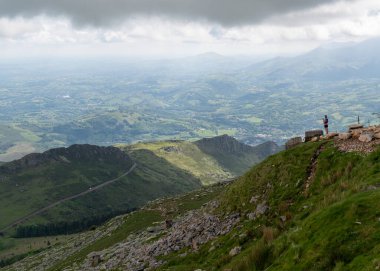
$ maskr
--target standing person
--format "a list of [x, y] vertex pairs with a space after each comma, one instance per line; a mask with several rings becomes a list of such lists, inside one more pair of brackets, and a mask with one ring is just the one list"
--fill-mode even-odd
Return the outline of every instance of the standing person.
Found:
[[326, 114], [323, 120], [323, 122], [325, 130], [326, 136], [328, 133], [328, 121], [329, 123], [328, 118]]

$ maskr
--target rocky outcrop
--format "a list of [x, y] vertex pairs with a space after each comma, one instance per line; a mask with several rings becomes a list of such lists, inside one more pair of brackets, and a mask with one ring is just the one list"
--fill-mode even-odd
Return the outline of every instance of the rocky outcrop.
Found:
[[[163, 263], [159, 257], [167, 254], [178, 251], [184, 248], [188, 248], [193, 251], [198, 250], [201, 245], [206, 243], [218, 236], [227, 234], [239, 222], [240, 218], [236, 213], [223, 218], [210, 213], [210, 207], [216, 206], [215, 202], [211, 202], [199, 210], [191, 211], [183, 216], [176, 219], [170, 223], [170, 227], [167, 227], [168, 223], [164, 221], [153, 231], [149, 229], [142, 232], [131, 235], [124, 241], [112, 247], [94, 254], [89, 254], [86, 259], [82, 264], [70, 267], [70, 270], [111, 270], [120, 268], [123, 270], [145, 270], [145, 268], [153, 268], [157, 267]], [[236, 247], [233, 252], [238, 254], [240, 252]], [[148, 241], [156, 239], [156, 241]]]
[[365, 127], [362, 125], [350, 125], [347, 133], [343, 133], [339, 134], [339, 139], [335, 141], [335, 145], [342, 151], [349, 152], [356, 151], [354, 152], [368, 153], [373, 152], [377, 147], [380, 143], [380, 126], [375, 126]]
[[373, 138], [373, 134], [371, 133], [364, 133], [360, 135], [358, 139], [359, 141], [364, 142], [371, 142]]
[[6, 174], [13, 173], [29, 168], [37, 167], [41, 165], [53, 162], [69, 163], [79, 161], [102, 161], [124, 165], [126, 168], [131, 166], [133, 163], [132, 159], [126, 154], [116, 147], [105, 147], [86, 144], [81, 145], [73, 145], [67, 148], [55, 148], [42, 153], [34, 153], [27, 155], [20, 159], [7, 163], [0, 167], [0, 173]]

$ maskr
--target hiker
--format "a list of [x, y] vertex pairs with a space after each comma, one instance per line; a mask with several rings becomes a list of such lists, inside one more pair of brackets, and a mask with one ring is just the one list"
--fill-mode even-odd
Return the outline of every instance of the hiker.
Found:
[[323, 122], [325, 130], [326, 136], [328, 133], [328, 118], [326, 114], [323, 120]]

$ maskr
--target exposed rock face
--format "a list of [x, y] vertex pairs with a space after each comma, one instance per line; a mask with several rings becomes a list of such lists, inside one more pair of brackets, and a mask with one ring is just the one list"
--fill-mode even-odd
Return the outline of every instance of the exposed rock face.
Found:
[[[185, 247], [191, 248], [192, 250], [196, 250], [203, 244], [213, 239], [217, 236], [227, 234], [240, 219], [238, 215], [231, 215], [225, 218], [221, 218], [207, 212], [207, 210], [212, 205], [211, 203], [200, 210], [189, 212], [182, 217], [177, 218], [169, 229], [165, 228], [166, 222], [161, 223], [164, 224], [157, 227], [162, 230], [153, 232], [147, 231], [131, 235], [124, 241], [110, 248], [103, 251], [97, 252], [96, 257], [92, 254], [88, 255], [85, 261], [79, 266], [73, 267], [69, 270], [110, 270], [120, 268], [124, 270], [143, 270], [148, 267], [153, 268], [162, 264], [162, 261], [157, 256], [166, 255], [172, 252], [178, 251]], [[147, 240], [155, 239], [157, 235], [164, 235], [156, 241], [152, 242], [147, 242]], [[240, 253], [241, 248], [234, 248], [233, 253]], [[96, 267], [93, 266], [96, 262]]]
[[7, 163], [0, 167], [0, 173], [6, 174], [9, 173], [13, 173], [23, 169], [36, 167], [51, 162], [59, 162], [68, 163], [80, 160], [81, 161], [103, 161], [117, 163], [125, 165], [125, 167], [130, 167], [133, 163], [130, 157], [119, 149], [115, 147], [105, 147], [86, 144], [81, 145], [73, 145], [67, 148], [55, 148], [42, 153], [32, 153], [20, 159]]

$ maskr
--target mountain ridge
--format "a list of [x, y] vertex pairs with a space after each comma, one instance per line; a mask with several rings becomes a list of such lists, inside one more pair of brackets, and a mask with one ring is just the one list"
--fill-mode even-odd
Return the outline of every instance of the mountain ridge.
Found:
[[378, 78], [380, 71], [380, 58], [377, 53], [377, 49], [380, 45], [380, 38], [376, 38], [336, 48], [331, 48], [319, 47], [309, 52], [295, 57], [287, 58], [276, 58], [251, 65], [243, 71], [258, 78], [259, 79], [272, 80], [308, 80], [329, 81], [355, 79], [365, 79]]
[[[26, 216], [30, 219], [24, 223], [27, 228], [34, 224], [43, 229], [39, 234], [43, 234], [48, 227], [57, 228], [54, 223], [59, 222], [63, 224], [74, 225], [72, 219], [76, 217], [85, 220], [94, 216], [108, 217], [108, 214], [118, 214], [138, 208], [150, 200], [160, 197], [184, 193], [200, 187], [233, 178], [274, 151], [267, 147], [263, 147], [264, 155], [255, 153], [256, 149], [239, 142], [235, 139], [226, 135], [221, 137], [222, 141], [215, 145], [219, 138], [205, 140], [204, 146], [209, 146], [209, 150], [216, 150], [220, 143], [236, 147], [229, 149], [224, 147], [212, 155], [208, 155], [200, 150], [195, 143], [175, 140], [164, 142], [155, 142], [139, 146], [132, 145], [107, 147], [85, 144], [75, 144], [66, 148], [56, 148], [40, 153], [34, 153], [0, 166], [0, 171], [3, 175], [3, 180], [0, 184], [1, 204], [10, 210], [0, 210], [0, 215], [7, 217], [0, 224], [1, 228]], [[239, 160], [243, 164], [236, 167], [233, 160], [238, 156], [243, 156], [248, 159]], [[136, 163], [138, 167], [127, 176], [122, 175]], [[102, 184], [111, 180], [118, 180], [113, 184], [104, 188]], [[34, 214], [39, 210], [46, 210], [45, 212], [29, 218], [27, 214]], [[102, 187], [99, 191], [88, 193], [89, 188]], [[221, 162], [218, 156], [232, 157]], [[67, 201], [62, 200], [67, 198], [73, 200]], [[79, 198], [74, 196], [84, 194]], [[46, 206], [52, 206], [47, 211]]]
[[52, 162], [63, 162], [70, 163], [71, 161], [81, 160], [85, 160], [89, 161], [106, 159], [120, 162], [125, 164], [126, 167], [131, 166], [133, 162], [132, 162], [131, 158], [119, 149], [111, 146], [106, 147], [87, 144], [75, 144], [68, 147], [54, 148], [41, 153], [31, 153], [19, 159], [0, 165], [0, 173], [15, 172], [22, 169], [35, 167]]

